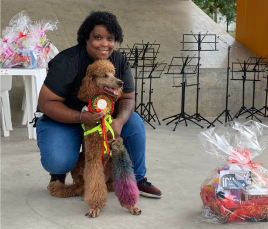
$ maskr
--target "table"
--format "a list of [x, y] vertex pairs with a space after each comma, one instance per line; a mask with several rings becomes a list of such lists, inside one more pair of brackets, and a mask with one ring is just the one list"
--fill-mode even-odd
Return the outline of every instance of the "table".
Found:
[[33, 124], [28, 123], [34, 118], [34, 113], [36, 112], [38, 96], [43, 83], [46, 77], [46, 69], [44, 68], [36, 69], [14, 68], [1, 68], [0, 71], [0, 75], [18, 75], [23, 76], [24, 81], [25, 85], [26, 99], [27, 123], [28, 133], [29, 139], [36, 139], [36, 132], [34, 127], [33, 129]]

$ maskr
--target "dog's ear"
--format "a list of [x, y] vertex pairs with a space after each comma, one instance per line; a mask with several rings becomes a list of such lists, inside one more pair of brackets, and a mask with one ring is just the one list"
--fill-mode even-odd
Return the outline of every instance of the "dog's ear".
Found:
[[77, 97], [82, 101], [87, 103], [90, 100], [94, 97], [96, 90], [93, 77], [90, 75], [86, 75], [83, 79]]

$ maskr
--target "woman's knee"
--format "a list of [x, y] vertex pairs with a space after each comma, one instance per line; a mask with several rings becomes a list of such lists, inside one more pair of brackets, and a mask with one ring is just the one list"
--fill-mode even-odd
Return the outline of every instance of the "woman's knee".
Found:
[[50, 173], [55, 174], [63, 174], [69, 172], [75, 167], [78, 160], [79, 155], [79, 151], [78, 147], [73, 148], [75, 147], [68, 146], [64, 148], [61, 148], [55, 144], [41, 143], [40, 142], [39, 146], [41, 154], [41, 162], [44, 169]]
[[55, 174], [63, 174], [67, 173], [73, 169], [75, 167], [78, 160], [79, 155], [79, 151], [73, 152], [69, 152], [65, 150], [64, 152], [61, 150], [52, 150], [46, 149], [48, 150], [41, 150], [41, 162], [44, 169], [50, 173]]
[[141, 118], [136, 112], [133, 112], [128, 121], [127, 121], [123, 127], [122, 132], [121, 132], [123, 137], [125, 137], [125, 135], [132, 135], [142, 133], [146, 132], [145, 131], [143, 120]]
[[82, 141], [82, 130], [80, 126], [75, 126], [67, 125], [55, 122], [45, 121], [47, 122], [38, 121], [37, 126], [37, 140], [38, 146], [40, 150], [41, 156], [41, 162], [45, 170], [51, 173], [56, 174], [61, 174], [69, 172], [70, 170], [74, 168], [78, 160], [81, 145]]

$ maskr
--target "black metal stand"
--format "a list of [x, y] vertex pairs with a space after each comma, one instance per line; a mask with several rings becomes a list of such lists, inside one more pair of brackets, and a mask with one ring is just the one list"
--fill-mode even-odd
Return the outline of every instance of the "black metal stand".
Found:
[[[268, 94], [268, 74], [266, 77], [266, 82], [265, 97], [265, 107], [264, 105], [261, 109], [257, 110], [257, 112], [258, 114], [264, 116], [262, 117], [267, 117], [267, 112], [268, 108], [267, 104]], [[261, 111], [264, 110], [264, 113]]]
[[[142, 70], [143, 68], [142, 74], [141, 81], [142, 79], [141, 86], [141, 98], [140, 103], [135, 109], [136, 112], [140, 107], [140, 115], [143, 116], [143, 109], [146, 109], [146, 107], [144, 103], [143, 102], [143, 93], [145, 92], [144, 89], [144, 83], [145, 85], [144, 79], [144, 75], [145, 59], [145, 55], [148, 49], [148, 47], [149, 43], [145, 44], [142, 57], [143, 64], [142, 65]], [[136, 76], [137, 78], [139, 77], [137, 76]]]
[[[213, 126], [215, 125], [213, 124], [203, 117], [199, 112], [199, 94], [200, 86], [199, 88], [200, 82], [199, 84], [199, 79], [200, 71], [199, 73], [200, 67], [200, 52], [203, 51], [217, 51], [216, 46], [217, 42], [218, 43], [216, 40], [216, 35], [214, 34], [200, 34], [202, 33], [195, 34], [191, 33], [193, 34], [184, 34], [183, 36], [183, 49], [180, 51], [197, 51], [198, 53], [198, 57], [197, 76], [197, 83], [196, 102], [196, 113], [193, 115], [189, 117], [198, 121], [198, 122], [203, 121], [207, 122], [208, 123]], [[187, 43], [197, 43], [198, 47], [197, 46], [197, 50], [185, 50], [184, 48], [184, 44], [186, 44]], [[189, 42], [185, 41], [185, 36], [187, 36], [188, 35], [192, 35], [195, 39], [197, 41], [193, 42]], [[206, 36], [213, 36], [215, 39], [215, 41], [207, 41], [209, 42], [202, 41], [204, 40]], [[201, 43], [210, 45], [212, 47], [211, 49], [202, 49], [201, 47]], [[211, 45], [212, 44], [214, 44], [215, 45], [214, 49]], [[203, 36], [202, 38], [200, 37]], [[197, 38], [196, 36], [197, 34]]]
[[251, 113], [252, 114], [246, 117], [247, 118], [251, 117], [251, 119], [253, 119], [253, 115], [258, 121], [262, 122], [260, 119], [255, 116], [255, 114], [259, 114], [258, 110], [255, 106], [255, 81], [256, 83], [255, 77], [255, 73], [254, 71], [254, 75], [253, 88], [253, 93], [252, 106], [249, 110]]
[[[256, 59], [256, 63], [253, 69], [254, 71], [255, 69], [254, 75], [254, 79], [255, 81], [256, 75], [257, 72], [258, 74], [258, 80], [259, 78], [259, 72], [265, 72], [266, 68], [268, 67], [268, 63], [265, 64], [265, 61], [267, 61], [267, 57], [262, 58], [262, 57], [258, 58], [253, 58]], [[267, 106], [267, 91], [268, 83], [266, 86], [266, 92], [265, 105], [264, 107], [260, 109], [255, 108], [254, 104], [255, 100], [255, 82], [254, 80], [253, 82], [253, 95], [252, 106], [249, 110], [254, 114], [256, 114], [260, 115], [264, 117], [266, 117], [266, 109], [264, 114], [260, 111], [263, 109]], [[264, 69], [263, 67], [260, 71], [260, 66], [264, 66]], [[256, 69], [258, 66], [258, 71], [256, 71]], [[246, 117], [247, 118], [251, 116]], [[263, 60], [263, 64], [262, 62]]]
[[[155, 64], [154, 64], [148, 78], [150, 79], [149, 82], [149, 100], [145, 108], [147, 109], [145, 110], [149, 112], [146, 114], [144, 114], [148, 121], [150, 122], [152, 120], [155, 122], [156, 121], [154, 117], [156, 117], [156, 118], [160, 126], [161, 124], [158, 117], [154, 107], [153, 104], [151, 97], [152, 92], [153, 93], [152, 85], [152, 81], [153, 75], [152, 77], [152, 72], [155, 71], [156, 68], [158, 63], [157, 63]], [[153, 113], [150, 111], [153, 110]]]
[[[181, 106], [181, 113], [165, 118], [162, 120], [164, 121], [171, 118], [174, 118], [165, 125], [168, 125], [176, 120], [175, 125], [175, 126], [173, 130], [174, 131], [176, 130], [177, 126], [180, 122], [184, 121], [186, 126], [187, 126], [187, 120], [203, 128], [203, 126], [192, 120], [191, 116], [186, 113], [185, 110], [185, 94], [186, 90], [185, 89], [187, 85], [187, 78], [186, 67], [189, 63], [194, 57], [192, 57], [189, 61], [189, 56], [187, 56], [185, 60], [183, 59], [185, 58], [181, 57], [183, 63], [182, 68], [180, 73], [177, 73], [182, 75], [182, 79], [181, 86], [178, 86], [174, 85], [174, 87], [182, 87]], [[169, 66], [168, 72], [165, 74], [175, 74], [173, 73], [169, 73], [170, 67], [175, 66], [179, 66], [177, 65], [172, 65], [174, 58], [178, 58], [177, 57], [173, 57], [173, 58], [170, 65]], [[189, 86], [194, 86], [192, 85], [188, 85]]]
[[229, 75], [230, 69], [229, 65], [230, 51], [231, 47], [229, 45], [228, 50], [228, 59], [227, 72], [227, 76], [226, 93], [226, 105], [225, 109], [208, 127], [208, 128], [212, 125], [217, 121], [221, 123], [222, 124], [223, 124], [219, 119], [224, 113], [225, 115], [225, 123], [230, 122], [228, 121], [233, 121], [233, 119], [230, 114], [230, 110], [228, 109], [228, 105], [229, 91], [228, 93], [229, 89]]
[[[126, 55], [126, 56], [131, 64], [134, 60], [133, 66], [135, 69], [135, 112], [140, 115], [141, 118], [146, 122], [154, 129], [156, 128], [150, 123], [151, 120], [156, 121], [156, 118], [160, 126], [161, 125], [152, 102], [152, 98], [151, 94], [153, 93], [152, 84], [152, 78], [161, 78], [159, 77], [153, 77], [152, 72], [157, 68], [157, 64], [154, 64], [161, 44], [156, 44], [154, 43], [150, 44], [149, 42], [145, 43], [135, 43], [132, 48], [121, 48], [118, 50], [122, 53], [126, 50], [130, 51]], [[146, 78], [150, 80], [149, 91], [149, 102], [144, 103], [144, 92], [145, 94], [144, 86]], [[137, 105], [138, 91], [137, 93], [138, 87], [138, 79], [142, 80], [141, 81], [140, 103]], [[145, 77], [145, 72], [150, 72], [149, 77]], [[151, 68], [151, 71], [146, 71], [145, 68]], [[139, 66], [141, 69], [138, 75], [138, 70]], [[140, 59], [140, 64], [138, 63]]]
[[[144, 71], [142, 74], [141, 92], [141, 101], [139, 105], [137, 106], [136, 107], [137, 95], [138, 95], [137, 90], [137, 83], [138, 75], [137, 71], [138, 65], [138, 50], [136, 46], [135, 51], [135, 111], [142, 119], [144, 121], [148, 124], [154, 129], [156, 129], [155, 128], [144, 115], [144, 111], [148, 111], [144, 103], [143, 104], [143, 100], [144, 86], [145, 82], [144, 81]], [[142, 65], [144, 69], [145, 61], [145, 53], [146, 53], [148, 49], [149, 43], [147, 43], [143, 48], [143, 53], [142, 57], [143, 65]], [[140, 114], [138, 111], [139, 107], [141, 109]]]
[[[242, 78], [243, 86], [242, 91], [243, 89], [242, 98], [242, 106], [239, 110], [234, 116], [234, 118], [237, 118], [242, 115], [246, 113], [249, 113], [249, 117], [248, 115], [247, 118], [250, 117], [252, 121], [253, 117], [257, 119], [260, 123], [261, 121], [254, 113], [255, 111], [255, 114], [257, 110], [254, 106], [255, 96], [255, 82], [260, 80], [255, 77], [256, 72], [260, 72], [256, 70], [257, 65], [258, 66], [260, 59], [255, 63], [249, 63], [245, 61], [244, 62], [243, 67], [240, 62], [241, 70], [239, 71], [232, 70], [232, 73], [233, 75], [233, 72], [242, 72], [243, 74]], [[249, 109], [247, 109], [244, 103], [245, 101], [245, 82], [248, 81], [253, 81], [253, 104], [251, 108]], [[254, 73], [254, 77], [253, 80], [247, 79], [247, 72], [252, 72]], [[254, 66], [252, 70], [248, 70], [248, 69], [250, 65], [254, 65]], [[237, 63], [233, 63], [232, 66], [233, 70], [234, 68], [234, 64], [239, 64]], [[242, 80], [240, 79], [234, 79], [232, 75], [232, 80]]]
[[137, 102], [137, 97], [138, 93], [137, 92], [137, 83], [138, 67], [138, 49], [139, 48], [135, 47], [135, 59], [134, 64], [135, 74], [135, 78], [134, 76], [135, 80], [135, 111], [137, 106], [136, 104]]
[[154, 126], [150, 124], [148, 120], [143, 118], [138, 112], [136, 112], [136, 108], [137, 94], [138, 96], [137, 89], [137, 80], [138, 76], [137, 78], [138, 72], [137, 74], [138, 70], [138, 49], [139, 48], [135, 47], [135, 59], [134, 63], [135, 73], [135, 78], [134, 76], [135, 80], [135, 112], [141, 117], [143, 121], [144, 121], [148, 124], [154, 129], [156, 128]]

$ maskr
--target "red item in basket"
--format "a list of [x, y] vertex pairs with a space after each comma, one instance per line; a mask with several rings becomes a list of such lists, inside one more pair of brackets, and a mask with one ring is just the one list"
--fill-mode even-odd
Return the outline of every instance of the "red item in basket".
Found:
[[236, 205], [230, 195], [222, 201], [219, 201], [215, 194], [214, 190], [212, 185], [206, 185], [201, 189], [201, 193], [200, 193], [204, 206], [209, 206], [221, 223], [232, 222], [237, 222], [258, 221], [256, 222], [263, 221], [268, 221], [268, 198], [258, 198], [246, 201], [242, 201]]

